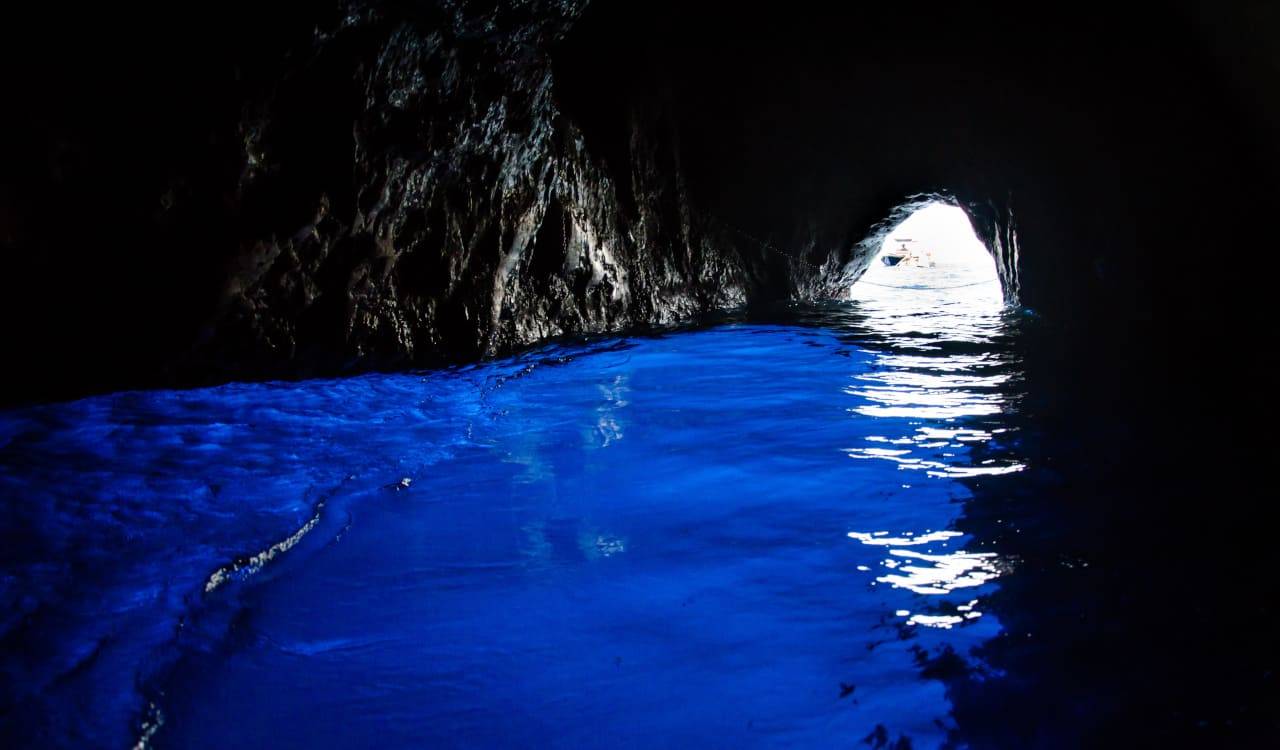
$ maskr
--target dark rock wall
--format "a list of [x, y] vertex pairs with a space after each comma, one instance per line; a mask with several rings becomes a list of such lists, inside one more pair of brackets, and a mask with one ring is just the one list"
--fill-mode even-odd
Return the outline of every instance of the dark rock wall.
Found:
[[[618, 127], [626, 155], [610, 165], [587, 150], [577, 126], [559, 108], [549, 50], [581, 14], [581, 2], [369, 2], [310, 8], [220, 9], [208, 43], [157, 42], [118, 17], [94, 19], [103, 29], [79, 28], [60, 59], [19, 95], [33, 110], [4, 140], [13, 169], [4, 175], [4, 241], [11, 264], [4, 297], [10, 348], [25, 361], [15, 398], [65, 395], [86, 389], [437, 364], [499, 353], [552, 336], [679, 323], [708, 311], [742, 306], [761, 274], [754, 251], [690, 206], [675, 138], [662, 113], [638, 108]], [[59, 164], [67, 150], [85, 155], [69, 172]], [[45, 17], [32, 25], [55, 31], [59, 21]], [[51, 103], [56, 110], [48, 123], [37, 116]], [[108, 64], [101, 70], [89, 67], [98, 55]], [[119, 49], [144, 49], [135, 60]]]
[[[585, 148], [579, 131], [558, 109], [547, 47], [566, 31], [579, 10], [573, 2], [481, 7], [463, 5], [405, 11], [380, 7], [352, 12], [335, 30], [318, 33], [313, 49], [268, 102], [263, 119], [246, 127], [250, 166], [241, 190], [310, 195], [313, 215], [246, 244], [200, 356], [286, 368], [299, 362], [322, 368], [356, 365], [421, 364], [496, 353], [558, 334], [617, 330], [646, 323], [670, 323], [746, 300], [746, 272], [732, 245], [718, 242], [688, 207], [678, 160], [633, 122], [626, 124], [630, 150], [620, 170], [609, 172]], [[318, 127], [330, 130], [332, 140], [303, 151], [292, 150], [300, 132]], [[321, 155], [333, 169], [318, 175], [304, 163]], [[617, 196], [621, 180], [632, 199], [626, 212]], [[328, 100], [336, 94], [350, 105], [336, 113]], [[269, 111], [281, 106], [288, 114], [277, 121]]]
[[[290, 63], [290, 51], [309, 44], [319, 14], [314, 10], [299, 24], [298, 8], [282, 2], [273, 13], [238, 0], [211, 7], [134, 5], [20, 5], [9, 9], [0, 30], [0, 64], [5, 82], [0, 132], [0, 331], [7, 363], [4, 401], [69, 397], [83, 392], [170, 382], [163, 370], [188, 348], [216, 305], [230, 264], [245, 237], [263, 234], [293, 214], [315, 211], [307, 196], [275, 195], [273, 205], [255, 213], [239, 191], [247, 160], [242, 124], [279, 82]], [[326, 8], [325, 24], [337, 23], [335, 6]]]
[[[1008, 293], [1060, 327], [1057, 369], [1094, 355], [1115, 360], [1099, 377], [1178, 366], [1167, 358], [1181, 339], [1235, 331], [1222, 305], [1188, 303], [1194, 297], [1253, 305], [1259, 277], [1222, 281], [1200, 272], [1227, 233], [1265, 236], [1276, 165], [1274, 55], [1259, 29], [1273, 14], [1251, 4], [1178, 4], [1154, 10], [1085, 3], [1029, 8], [1014, 3], [877, 5], [835, 11], [817, 2], [751, 9], [726, 3], [362, 1], [259, 5], [234, 0], [204, 9], [47, 9], [5, 25], [9, 115], [1, 125], [0, 232], [4, 342], [19, 381], [6, 399], [61, 397], [95, 389], [439, 363], [497, 353], [550, 336], [668, 324], [726, 307], [843, 296], [866, 263], [876, 233], [918, 194], [938, 194], [964, 207], [996, 256]], [[1064, 385], [1091, 387], [1087, 379], [1063, 375]]]

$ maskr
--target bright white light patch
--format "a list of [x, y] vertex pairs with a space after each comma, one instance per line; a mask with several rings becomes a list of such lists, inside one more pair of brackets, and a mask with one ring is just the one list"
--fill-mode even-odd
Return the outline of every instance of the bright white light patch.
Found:
[[902, 563], [897, 574], [880, 577], [878, 581], [909, 590], [920, 595], [943, 595], [960, 588], [977, 587], [1000, 576], [996, 553], [980, 553], [956, 552], [948, 554], [934, 555], [895, 549], [890, 554], [918, 562]]
[[848, 533], [849, 537], [868, 545], [889, 546], [894, 545], [907, 546], [927, 544], [937, 541], [941, 541], [961, 536], [961, 532], [951, 531], [936, 531], [919, 535], [908, 534], [902, 537], [894, 537], [884, 536], [882, 532], [871, 534], [857, 531]]
[[976, 236], [965, 212], [958, 207], [941, 203], [932, 203], [918, 210], [891, 231], [884, 239], [875, 259], [852, 291], [853, 298], [876, 300], [897, 294], [945, 295], [950, 302], [958, 297], [981, 308], [992, 304], [1002, 305], [1003, 298], [995, 262], [991, 254]]
[[960, 207], [939, 203], [932, 203], [913, 213], [887, 235], [880, 248], [880, 253], [906, 245], [917, 245], [919, 252], [927, 258], [931, 254], [939, 265], [944, 264], [988, 269], [993, 277], [997, 273], [993, 258], [977, 237], [965, 212]]

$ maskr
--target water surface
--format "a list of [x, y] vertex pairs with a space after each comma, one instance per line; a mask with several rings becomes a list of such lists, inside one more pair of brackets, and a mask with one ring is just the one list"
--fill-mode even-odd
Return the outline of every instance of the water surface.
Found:
[[1018, 447], [1021, 373], [998, 296], [886, 287], [842, 307], [801, 311], [783, 323], [737, 323], [661, 336], [552, 346], [511, 359], [438, 372], [120, 394], [6, 412], [0, 418], [0, 603], [0, 733], [23, 743], [205, 747], [252, 746], [828, 746], [909, 738], [915, 748], [940, 746], [956, 728], [937, 655], [956, 655], [977, 675], [988, 668], [975, 649], [1002, 633], [1000, 618], [983, 605], [1018, 569], [1018, 560], [967, 532], [963, 514], [976, 489], [992, 493], [1027, 467]]

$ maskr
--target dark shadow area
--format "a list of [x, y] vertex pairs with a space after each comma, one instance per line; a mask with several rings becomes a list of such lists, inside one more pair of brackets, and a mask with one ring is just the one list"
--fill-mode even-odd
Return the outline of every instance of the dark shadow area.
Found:
[[[1102, 408], [1103, 399], [1075, 399], [1070, 391], [1045, 388], [1054, 379], [1038, 369], [1063, 333], [1059, 327], [1011, 310], [1002, 337], [973, 352], [1007, 357], [1021, 373], [1007, 388], [1018, 397], [1006, 412], [1010, 439], [990, 442], [975, 450], [975, 463], [1026, 463], [1025, 471], [998, 477], [965, 480], [972, 493], [955, 528], [973, 536], [968, 548], [997, 552], [1010, 571], [981, 606], [1000, 621], [1002, 633], [970, 653], [922, 649], [917, 654], [922, 675], [946, 683], [956, 725], [950, 736], [956, 747], [1039, 748], [1106, 747], [1270, 747], [1280, 736], [1278, 654], [1272, 634], [1280, 624], [1277, 586], [1269, 568], [1271, 530], [1264, 521], [1269, 492], [1254, 470], [1266, 461], [1259, 443], [1242, 433], [1192, 435], [1210, 420], [1183, 410], [1180, 430], [1140, 412]], [[869, 314], [859, 306], [830, 305], [798, 312], [801, 322], [843, 332], [850, 342], [875, 350], [888, 344], [866, 335]], [[795, 311], [778, 311], [776, 321], [795, 320]]]
[[[198, 336], [216, 302], [240, 243], [259, 231], [278, 231], [315, 208], [314, 196], [269, 186], [263, 202], [244, 201], [236, 192], [247, 170], [245, 154], [255, 146], [253, 101], [277, 85], [290, 49], [304, 44], [320, 19], [337, 14], [337, 9], [301, 11], [301, 4], [281, 4], [268, 11], [253, 3], [230, 2], [199, 10], [146, 4], [127, 8], [55, 5], [13, 9], [0, 33], [5, 80], [5, 116], [0, 131], [0, 244], [4, 260], [0, 296], [5, 347], [16, 367], [8, 374], [17, 384], [4, 400], [27, 400], [156, 382], [161, 369]], [[317, 170], [329, 169], [323, 160], [329, 133], [313, 119], [290, 129], [287, 147]], [[340, 89], [313, 92], [335, 110], [344, 105]]]
[[[606, 158], [624, 159], [627, 118], [647, 107], [659, 107], [678, 123], [682, 156], [694, 202], [731, 225], [784, 246], [814, 249], [813, 259], [848, 250], [910, 193], [945, 190], [991, 218], [974, 222], [985, 240], [1014, 225], [1021, 247], [1021, 301], [1063, 328], [1056, 371], [1089, 362], [1058, 383], [1098, 397], [1152, 393], [1149, 373], [1200, 380], [1179, 364], [1181, 344], [1189, 340], [1250, 342], [1240, 323], [1255, 315], [1264, 293], [1258, 279], [1200, 272], [1230, 235], [1264, 237], [1277, 153], [1258, 112], [1276, 101], [1275, 78], [1261, 64], [1249, 69], [1224, 59], [1206, 14], [1234, 27], [1265, 21], [1266, 12], [1248, 4], [1215, 6], [1173, 5], [1158, 11], [1090, 3], [1038, 7], [999, 3], [979, 7], [941, 3], [866, 6], [840, 13], [804, 3], [753, 11], [672, 3], [655, 7], [591, 6], [557, 58], [563, 104]], [[1254, 34], [1235, 37], [1236, 57], [1273, 55]], [[1236, 83], [1245, 68], [1257, 75], [1245, 92]], [[1258, 372], [1231, 373], [1238, 382], [1258, 382]], [[1183, 394], [1187, 381], [1160, 393], [1163, 399]]]
[[[1033, 468], [992, 492], [977, 481], [960, 528], [1021, 562], [991, 605], [1008, 632], [975, 655], [1003, 676], [950, 673], [960, 744], [976, 747], [1266, 746], [1277, 739], [1276, 583], [1270, 568], [1265, 441], [1249, 437], [1274, 417], [1264, 350], [1272, 259], [1255, 240], [1268, 236], [1277, 156], [1262, 113], [1275, 108], [1274, 49], [1244, 28], [1275, 16], [1258, 5], [1144, 8], [1080, 4], [1045, 6], [927, 4], [862, 8], [849, 19], [795, 9], [753, 15], [669, 7], [667, 14], [588, 12], [571, 59], [592, 59], [592, 65], [565, 64], [567, 108], [583, 114], [589, 138], [613, 116], [593, 95], [623, 81], [666, 103], [679, 119], [695, 199], [727, 221], [775, 241], [827, 250], [849, 246], [911, 192], [932, 187], [956, 194], [988, 245], [1016, 227], [1022, 302], [1028, 307], [1018, 339], [1028, 379], [1021, 450]], [[616, 56], [593, 42], [624, 26], [642, 28]], [[1217, 259], [1243, 244], [1252, 259], [1226, 273]]]

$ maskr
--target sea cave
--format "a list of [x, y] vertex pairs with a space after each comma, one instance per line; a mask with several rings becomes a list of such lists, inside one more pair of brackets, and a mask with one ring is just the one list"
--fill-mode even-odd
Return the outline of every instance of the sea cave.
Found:
[[17, 748], [466, 747], [1270, 748], [1280, 745], [1280, 595], [1273, 572], [1265, 437], [1272, 422], [1270, 240], [1280, 165], [1280, 14], [1272, 3], [1181, 0], [1155, 8], [1085, 3], [742, 4], [563, 0], [317, 0], [264, 5], [234, 0], [213, 5], [20, 7], [0, 29], [7, 103], [0, 128], [0, 327], [8, 366], [0, 397], [0, 746]]

